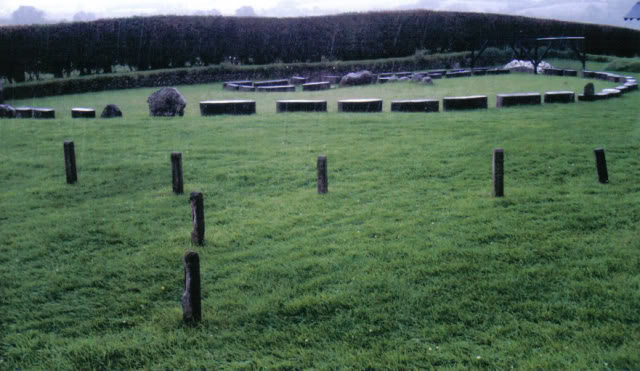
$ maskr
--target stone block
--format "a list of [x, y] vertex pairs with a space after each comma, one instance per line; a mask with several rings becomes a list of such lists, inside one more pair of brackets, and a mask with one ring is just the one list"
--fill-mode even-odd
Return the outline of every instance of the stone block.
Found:
[[524, 93], [502, 94], [498, 94], [497, 99], [496, 106], [499, 108], [515, 106], [522, 105], [537, 105], [541, 104], [541, 93]]
[[383, 101], [380, 99], [349, 99], [345, 100], [338, 100], [338, 112], [382, 112]]
[[225, 114], [232, 115], [247, 115], [256, 113], [256, 104], [254, 100], [220, 100], [216, 101], [210, 100], [212, 101], [200, 101], [200, 106], [201, 116], [221, 115]]
[[431, 99], [419, 99], [415, 100], [396, 100], [391, 102], [391, 112], [439, 112], [439, 101]]
[[544, 93], [544, 103], [575, 103], [575, 93], [571, 91], [552, 91]]
[[51, 108], [33, 108], [32, 114], [34, 119], [54, 119], [55, 117], [55, 110]]
[[91, 108], [72, 108], [71, 112], [72, 116], [72, 118], [96, 118], [96, 113], [95, 109]]
[[327, 100], [277, 100], [276, 103], [276, 112], [280, 113], [285, 112], [327, 112]]
[[288, 86], [289, 84], [289, 80], [285, 79], [279, 79], [275, 80], [256, 81], [253, 84], [256, 88], [261, 87], [282, 86]]
[[483, 109], [488, 109], [488, 99], [486, 95], [476, 95], [474, 96], [446, 97], [443, 98], [443, 110], [446, 111], [460, 110]]
[[280, 86], [260, 86], [256, 87], [256, 91], [259, 92], [293, 92], [297, 91], [295, 85], [282, 85]]

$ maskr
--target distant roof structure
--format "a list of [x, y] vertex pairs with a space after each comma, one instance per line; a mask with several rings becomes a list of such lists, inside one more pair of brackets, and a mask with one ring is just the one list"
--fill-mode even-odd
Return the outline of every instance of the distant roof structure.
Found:
[[625, 22], [627, 20], [640, 20], [640, 1], [638, 1], [627, 14], [624, 18]]
[[537, 38], [536, 41], [550, 41], [569, 40], [583, 40], [586, 38], [584, 37], [546, 37], [542, 38]]

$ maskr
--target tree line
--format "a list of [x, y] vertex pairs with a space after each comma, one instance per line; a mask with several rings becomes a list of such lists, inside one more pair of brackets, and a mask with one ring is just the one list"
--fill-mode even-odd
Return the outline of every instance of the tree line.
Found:
[[506, 48], [523, 39], [553, 36], [586, 36], [585, 48], [587, 53], [634, 57], [640, 50], [640, 31], [616, 27], [493, 14], [446, 12], [417, 10], [412, 11], [356, 13], [317, 17], [273, 18], [206, 16], [169, 16], [137, 17], [58, 24], [0, 27], [0, 75], [12, 81], [23, 82], [27, 76], [36, 79], [42, 74], [52, 74], [57, 78], [79, 71], [81, 75], [113, 72], [116, 66], [125, 66], [132, 70], [140, 71], [191, 66], [203, 66], [228, 62], [242, 64], [313, 62], [324, 60], [359, 60], [410, 56], [418, 50], [427, 50], [434, 53], [479, 50], [487, 39], [491, 47]]

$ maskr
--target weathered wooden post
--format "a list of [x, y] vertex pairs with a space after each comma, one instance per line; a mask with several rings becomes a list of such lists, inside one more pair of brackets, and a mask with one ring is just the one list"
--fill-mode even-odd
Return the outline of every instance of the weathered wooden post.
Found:
[[328, 193], [328, 179], [327, 160], [327, 156], [319, 156], [317, 160], [317, 190], [318, 194], [324, 194]]
[[182, 152], [171, 152], [172, 174], [172, 182], [173, 192], [176, 194], [183, 194], [183, 180], [182, 157]]
[[608, 183], [608, 174], [605, 155], [604, 149], [600, 148], [594, 149], [594, 151], [598, 176], [600, 183], [604, 184]]
[[498, 197], [504, 197], [504, 149], [498, 148], [493, 150], [493, 163], [492, 167], [493, 177], [493, 196]]
[[75, 159], [74, 141], [64, 141], [64, 151], [65, 165], [66, 179], [68, 184], [72, 184], [77, 182], [76, 157]]
[[199, 245], [203, 245], [204, 241], [205, 230], [204, 217], [204, 211], [203, 194], [200, 192], [191, 192], [190, 196], [190, 200], [192, 211], [193, 230], [191, 235], [192, 243]]
[[201, 287], [200, 272], [199, 255], [195, 252], [189, 251], [185, 253], [184, 260], [184, 279], [185, 289], [182, 297], [183, 315], [183, 319], [186, 324], [194, 325], [202, 320], [201, 299]]

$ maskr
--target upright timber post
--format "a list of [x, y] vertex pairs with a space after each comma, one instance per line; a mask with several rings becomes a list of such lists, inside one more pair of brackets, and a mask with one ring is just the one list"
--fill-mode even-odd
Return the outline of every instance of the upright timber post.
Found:
[[504, 149], [498, 148], [493, 150], [493, 163], [492, 167], [493, 177], [493, 196], [498, 197], [504, 197]]
[[204, 217], [204, 211], [203, 194], [200, 192], [191, 192], [190, 196], [190, 200], [192, 211], [192, 216], [193, 228], [191, 236], [192, 242], [197, 245], [203, 245], [204, 243], [205, 228]]
[[327, 160], [327, 156], [319, 156], [317, 160], [317, 194], [324, 194], [328, 193], [328, 177]]
[[182, 157], [182, 153], [178, 152], [171, 152], [172, 174], [172, 182], [173, 192], [176, 194], [183, 194], [184, 190], [183, 189], [183, 178]]
[[74, 141], [64, 141], [64, 154], [65, 164], [66, 180], [68, 184], [74, 184], [77, 180], [77, 174], [75, 152], [74, 145]]
[[596, 148], [594, 152], [596, 163], [597, 172], [600, 183], [604, 184], [608, 183], [608, 173], [604, 149], [600, 148]]
[[196, 252], [188, 251], [184, 257], [184, 281], [185, 289], [182, 297], [183, 315], [183, 319], [186, 324], [192, 325], [200, 322], [202, 318], [201, 299], [201, 288], [200, 271], [199, 256]]

